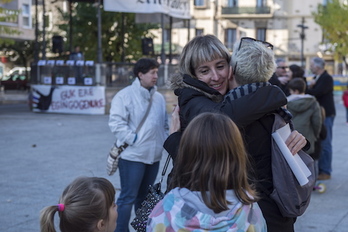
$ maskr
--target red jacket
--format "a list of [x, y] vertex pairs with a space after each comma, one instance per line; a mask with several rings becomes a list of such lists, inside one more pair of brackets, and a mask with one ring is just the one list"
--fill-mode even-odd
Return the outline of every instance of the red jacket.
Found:
[[347, 107], [348, 109], [348, 90], [346, 90], [343, 92], [342, 99], [343, 100], [345, 107]]

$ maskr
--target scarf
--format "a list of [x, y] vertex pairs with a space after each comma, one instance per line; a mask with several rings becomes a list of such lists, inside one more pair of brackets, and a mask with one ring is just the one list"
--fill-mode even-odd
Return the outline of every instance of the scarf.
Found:
[[[228, 95], [229, 95], [230, 100], [235, 100], [250, 94], [257, 91], [260, 88], [268, 86], [272, 86], [272, 84], [268, 82], [254, 82], [256, 83], [245, 84], [247, 85], [242, 85], [233, 89], [229, 91]], [[290, 112], [286, 109], [284, 108], [280, 108], [274, 111], [276, 112], [273, 113], [278, 113], [287, 123], [291, 120], [292, 116]]]
[[242, 97], [254, 92], [260, 88], [263, 87], [271, 85], [269, 82], [254, 82], [256, 83], [252, 83], [240, 86], [229, 91], [229, 93], [232, 101], [233, 100], [234, 100]]

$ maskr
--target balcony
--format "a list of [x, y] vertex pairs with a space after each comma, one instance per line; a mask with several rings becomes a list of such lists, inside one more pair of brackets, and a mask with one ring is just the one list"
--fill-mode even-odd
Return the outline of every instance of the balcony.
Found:
[[222, 16], [227, 16], [240, 17], [240, 14], [248, 14], [249, 16], [252, 15], [267, 15], [271, 14], [271, 8], [267, 6], [262, 6], [258, 7], [222, 7], [221, 12]]

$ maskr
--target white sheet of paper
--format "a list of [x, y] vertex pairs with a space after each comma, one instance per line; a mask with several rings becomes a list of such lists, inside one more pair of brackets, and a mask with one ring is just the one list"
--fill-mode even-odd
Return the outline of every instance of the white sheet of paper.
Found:
[[308, 178], [311, 174], [310, 170], [307, 167], [298, 154], [292, 155], [285, 143], [286, 139], [288, 138], [291, 133], [290, 129], [289, 124], [288, 124], [273, 133], [272, 136], [277, 144], [295, 176], [300, 184], [302, 186], [308, 183]]
[[[302, 160], [300, 156], [296, 153], [296, 154], [292, 156], [294, 157], [296, 161], [299, 165], [301, 169], [308, 178], [311, 174], [310, 170], [308, 168], [304, 162]], [[291, 132], [289, 124], [287, 124], [283, 127], [278, 129], [277, 131], [283, 140], [285, 142], [288, 137], [290, 136]]]

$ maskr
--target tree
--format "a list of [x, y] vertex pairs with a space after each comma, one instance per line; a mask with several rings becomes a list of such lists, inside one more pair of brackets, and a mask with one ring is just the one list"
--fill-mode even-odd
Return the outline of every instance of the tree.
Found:
[[[28, 50], [29, 47], [32, 47], [30, 42], [24, 41], [17, 41], [9, 37], [11, 36], [21, 34], [18, 30], [10, 26], [0, 25], [0, 35], [0, 54], [3, 54], [11, 60], [20, 65], [27, 66], [28, 61], [31, 57], [32, 51]], [[4, 7], [0, 7], [0, 22], [15, 22], [18, 20], [19, 10], [11, 10]], [[5, 4], [10, 2], [13, 0], [0, 0], [0, 3]]]
[[15, 40], [13, 44], [4, 45], [0, 46], [3, 52], [7, 53], [7, 54], [11, 61], [13, 61], [16, 65], [25, 66], [33, 59], [34, 49], [34, 41], [19, 40]]
[[[0, 47], [1, 51], [8, 57], [10, 61], [17, 65], [27, 67], [28, 63], [33, 59], [34, 49], [34, 41], [15, 40], [17, 41], [13, 41], [13, 43], [9, 44], [1, 44]], [[25, 74], [28, 76], [28, 73]]]
[[348, 53], [348, 31], [347, 27], [348, 23], [348, 6], [343, 1], [339, 0], [329, 0], [326, 5], [319, 4], [317, 12], [314, 12], [313, 14], [315, 22], [321, 26], [323, 30], [324, 38], [330, 42], [333, 45], [332, 48], [334, 55], [335, 60], [339, 61], [343, 61], [347, 67], [346, 57]]
[[[141, 37], [154, 37], [149, 31], [149, 29], [158, 28], [158, 24], [139, 24], [135, 23], [135, 14], [131, 13], [107, 12], [101, 9], [102, 21], [102, 45], [103, 61], [108, 62], [118, 62], [122, 61], [122, 55], [124, 51], [126, 61], [136, 60], [142, 56], [141, 41]], [[74, 4], [72, 15], [73, 21], [73, 37], [71, 42], [74, 46], [79, 45], [84, 53], [86, 60], [96, 60], [97, 55], [97, 9], [94, 4], [78, 2]], [[69, 35], [69, 14], [61, 12], [63, 22], [59, 26], [60, 29], [64, 31]], [[67, 49], [70, 42], [69, 41], [65, 45]]]
[[[19, 12], [18, 10], [10, 10], [3, 7], [0, 7], [0, 22], [14, 22], [17, 20]], [[9, 36], [12, 35], [16, 35], [20, 34], [18, 30], [14, 29], [11, 27], [3, 25], [0, 25], [0, 35], [5, 35]], [[9, 38], [3, 37], [0, 36], [0, 44], [13, 44], [14, 42], [14, 40]], [[10, 2], [13, 0], [0, 0], [1, 5], [2, 4], [5, 4]]]

